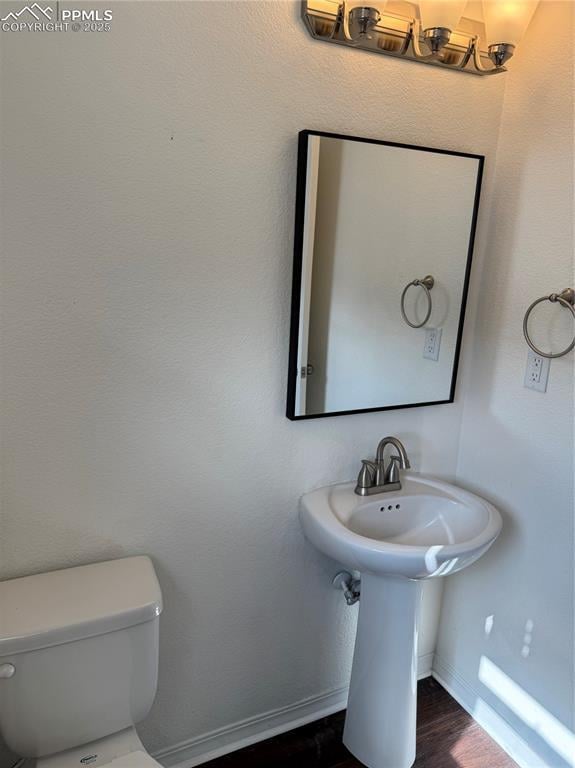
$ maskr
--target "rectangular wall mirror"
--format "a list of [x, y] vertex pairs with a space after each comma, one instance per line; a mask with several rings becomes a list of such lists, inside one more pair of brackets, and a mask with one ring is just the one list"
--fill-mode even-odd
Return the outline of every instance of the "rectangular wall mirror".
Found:
[[303, 130], [299, 137], [294, 264], [287, 415], [291, 420], [453, 402], [483, 168], [483, 156]]

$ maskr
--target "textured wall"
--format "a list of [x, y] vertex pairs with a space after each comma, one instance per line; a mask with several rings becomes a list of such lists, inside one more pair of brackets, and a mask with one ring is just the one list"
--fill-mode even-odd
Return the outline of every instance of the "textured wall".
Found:
[[461, 404], [296, 423], [284, 418], [297, 132], [306, 127], [487, 154], [488, 170], [493, 160], [504, 79], [469, 77], [313, 42], [303, 27], [297, 2], [116, 3], [111, 33], [7, 35], [2, 40], [2, 117], [4, 217], [3, 503], [1, 566], [4, 577], [139, 552], [153, 555], [165, 595], [159, 694], [142, 733], [153, 750], [344, 684], [348, 678], [354, 629], [353, 614], [328, 584], [336, 566], [316, 553], [302, 538], [297, 519], [298, 496], [312, 487], [354, 477], [359, 462], [384, 434], [396, 434], [407, 444], [414, 468], [450, 478], [455, 471]]
[[[572, 122], [573, 64], [570, 55], [573, 5], [566, 2], [546, 2], [539, 8], [508, 74], [496, 168], [495, 193], [486, 262], [476, 287], [481, 293], [462, 427], [458, 474], [459, 483], [486, 496], [502, 510], [505, 528], [500, 540], [485, 558], [458, 578], [447, 580], [438, 650], [439, 658], [483, 700], [513, 726], [539, 755], [534, 765], [565, 766], [565, 747], [573, 753], [574, 738], [561, 727], [574, 728], [573, 690], [573, 354], [552, 362], [546, 395], [522, 388], [527, 350], [522, 334], [522, 317], [530, 301], [573, 284], [573, 153]], [[566, 347], [574, 329], [568, 312], [547, 304], [534, 317], [533, 327], [541, 346]], [[492, 672], [494, 663], [511, 681]], [[492, 615], [492, 629], [487, 633], [485, 622]], [[563, 751], [551, 748], [563, 743]]]

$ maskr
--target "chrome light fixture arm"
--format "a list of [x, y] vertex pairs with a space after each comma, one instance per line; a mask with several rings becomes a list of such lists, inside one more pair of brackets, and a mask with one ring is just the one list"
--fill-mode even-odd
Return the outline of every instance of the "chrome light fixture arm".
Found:
[[512, 53], [499, 63], [497, 58], [494, 59], [492, 55], [492, 49], [495, 46], [489, 46], [489, 58], [493, 61], [494, 65], [492, 68], [485, 68], [482, 62], [480, 51], [480, 42], [479, 37], [474, 37], [470, 44], [471, 50], [472, 48], [471, 54], [473, 58], [473, 64], [478, 73], [485, 75], [491, 75], [508, 71], [503, 65], [503, 62], [508, 60], [512, 54]]
[[410, 29], [406, 41], [406, 45], [404, 55], [411, 49], [414, 58], [421, 62], [430, 62], [434, 60], [437, 61], [439, 57], [438, 52], [431, 52], [431, 53], [423, 51], [420, 44], [421, 26], [418, 19], [413, 19], [410, 25]]

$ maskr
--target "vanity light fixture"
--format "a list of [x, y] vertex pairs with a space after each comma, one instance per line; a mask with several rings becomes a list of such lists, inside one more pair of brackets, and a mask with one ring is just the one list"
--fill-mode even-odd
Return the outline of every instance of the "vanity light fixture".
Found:
[[[539, 0], [486, 0], [470, 3], [465, 0], [420, 0], [412, 3], [387, 0], [363, 4], [361, 0], [302, 0], [302, 16], [311, 35], [316, 39], [478, 75], [491, 75], [506, 71], [505, 64], [512, 56], [532, 17]], [[476, 12], [483, 6], [483, 14]], [[465, 16], [468, 7], [469, 17]]]

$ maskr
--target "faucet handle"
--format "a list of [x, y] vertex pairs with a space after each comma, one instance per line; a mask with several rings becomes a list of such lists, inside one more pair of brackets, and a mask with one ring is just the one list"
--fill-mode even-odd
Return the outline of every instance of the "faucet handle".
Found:
[[402, 464], [402, 458], [398, 455], [391, 455], [389, 459], [389, 463], [386, 470], [385, 474], [385, 478], [384, 482], [387, 484], [392, 483], [396, 483], [400, 481], [400, 475], [399, 470]]
[[358, 475], [355, 492], [360, 495], [365, 495], [367, 490], [372, 487], [373, 487], [377, 470], [377, 466], [374, 462], [367, 460], [362, 460], [362, 467]]

